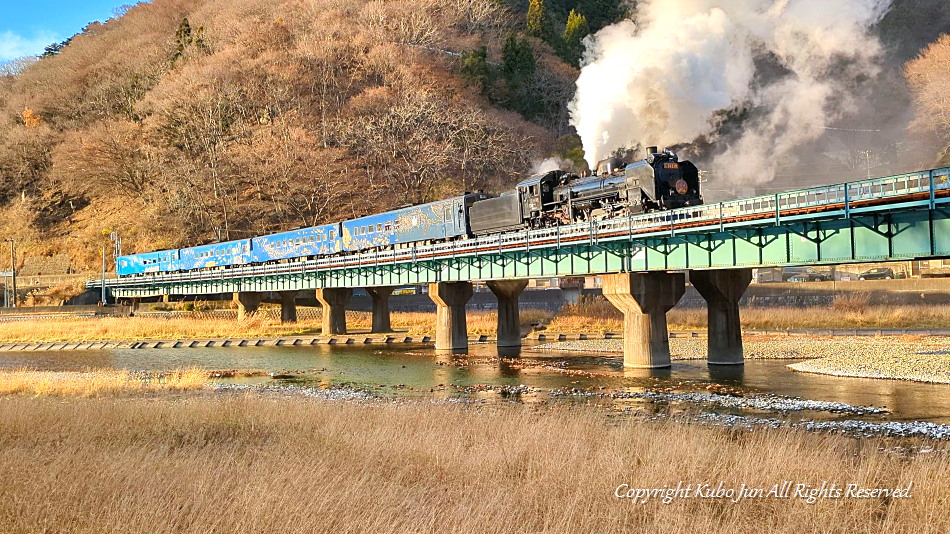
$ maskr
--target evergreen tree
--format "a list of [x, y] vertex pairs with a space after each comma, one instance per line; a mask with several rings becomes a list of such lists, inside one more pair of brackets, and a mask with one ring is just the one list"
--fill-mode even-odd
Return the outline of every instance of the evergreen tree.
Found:
[[582, 39], [591, 32], [585, 16], [572, 9], [568, 16], [562, 38], [563, 46], [562, 58], [569, 63], [574, 64], [578, 64], [583, 50]]
[[489, 85], [490, 71], [487, 59], [487, 46], [482, 46], [477, 49], [462, 54], [461, 59], [462, 60], [461, 71], [462, 76], [470, 83], [476, 86], [483, 95], [487, 93]]
[[577, 2], [577, 9], [579, 12], [586, 13], [588, 17], [589, 31], [595, 32], [604, 27], [619, 21], [626, 17], [627, 13], [627, 9], [623, 4], [622, 0], [581, 0]]
[[536, 59], [530, 43], [527, 39], [521, 39], [510, 33], [504, 44], [502, 54], [502, 74], [512, 88], [520, 88], [533, 77], [536, 67]]
[[203, 39], [203, 27], [199, 26], [196, 30], [193, 31], [187, 18], [183, 18], [175, 34], [176, 44], [176, 52], [173, 58], [173, 61], [181, 58], [184, 54], [186, 49], [192, 46], [200, 50], [205, 50], [205, 45]]
[[54, 43], [49, 45], [44, 48], [44, 51], [41, 55], [41, 57], [47, 57], [52, 56], [57, 54], [66, 46], [71, 42], [72, 38], [71, 37], [59, 43]]
[[543, 36], [543, 32], [545, 25], [545, 9], [543, 0], [530, 0], [527, 15], [527, 33], [532, 36], [541, 38]]
[[532, 118], [543, 111], [537, 98], [531, 94], [531, 83], [534, 78], [537, 66], [533, 49], [528, 39], [515, 37], [513, 33], [506, 39], [502, 53], [501, 75], [507, 83], [507, 93], [500, 98], [507, 107], [521, 113], [524, 117]]

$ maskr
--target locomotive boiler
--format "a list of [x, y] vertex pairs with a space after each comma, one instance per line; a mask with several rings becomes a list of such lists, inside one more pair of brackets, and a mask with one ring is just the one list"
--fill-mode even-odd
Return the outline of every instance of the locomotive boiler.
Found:
[[618, 158], [609, 158], [599, 162], [594, 176], [585, 177], [559, 170], [534, 175], [517, 184], [514, 190], [493, 198], [477, 201], [471, 207], [471, 227], [475, 236], [526, 228], [537, 228], [631, 215], [645, 212], [671, 209], [702, 204], [698, 169], [689, 161], [679, 161], [677, 156], [669, 150], [660, 151], [655, 147], [649, 147], [645, 159], [627, 165]]

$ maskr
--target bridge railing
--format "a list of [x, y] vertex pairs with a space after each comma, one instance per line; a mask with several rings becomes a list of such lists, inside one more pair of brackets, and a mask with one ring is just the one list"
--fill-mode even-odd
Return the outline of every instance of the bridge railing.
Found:
[[[448, 254], [461, 255], [555, 247], [582, 242], [586, 239], [593, 245], [603, 239], [623, 239], [624, 235], [639, 236], [662, 233], [675, 233], [677, 224], [686, 223], [693, 231], [751, 218], [773, 217], [777, 224], [786, 212], [816, 208], [840, 207], [846, 212], [859, 202], [918, 194], [929, 199], [932, 204], [940, 191], [950, 189], [950, 167], [872, 179], [677, 209], [533, 230], [525, 230], [442, 243], [410, 246], [277, 264], [239, 266], [230, 268], [179, 273], [157, 273], [141, 276], [107, 280], [108, 286], [137, 286], [182, 281], [194, 281], [300, 273], [318, 270], [358, 266], [411, 262]], [[93, 280], [86, 285], [97, 288], [101, 281]]]

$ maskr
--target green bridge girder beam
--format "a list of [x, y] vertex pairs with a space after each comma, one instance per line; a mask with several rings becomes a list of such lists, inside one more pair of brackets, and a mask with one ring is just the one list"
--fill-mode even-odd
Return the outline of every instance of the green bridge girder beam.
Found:
[[147, 297], [166, 294], [194, 295], [258, 291], [310, 290], [319, 288], [415, 285], [441, 282], [597, 275], [624, 272], [878, 262], [950, 257], [950, 203], [943, 202], [909, 206], [898, 209], [884, 205], [879, 211], [859, 213], [841, 211], [812, 218], [765, 220], [758, 224], [719, 228], [705, 228], [640, 236], [600, 239], [594, 235], [580, 242], [453, 255], [444, 258], [307, 270], [288, 264], [288, 273], [234, 277], [226, 270], [214, 272], [211, 279], [154, 281], [147, 278], [106, 281], [115, 298]]

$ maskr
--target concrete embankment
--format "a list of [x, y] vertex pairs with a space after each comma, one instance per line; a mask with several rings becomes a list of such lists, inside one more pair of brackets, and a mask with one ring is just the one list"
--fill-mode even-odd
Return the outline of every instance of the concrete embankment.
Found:
[[[359, 334], [332, 336], [299, 336], [265, 337], [168, 340], [120, 341], [47, 342], [22, 342], [0, 343], [0, 351], [49, 351], [127, 349], [183, 348], [238, 347], [285, 346], [305, 346], [325, 344], [332, 345], [414, 343], [432, 343], [433, 337], [424, 335], [395, 334]], [[487, 335], [470, 336], [469, 341], [474, 343], [490, 341]]]

